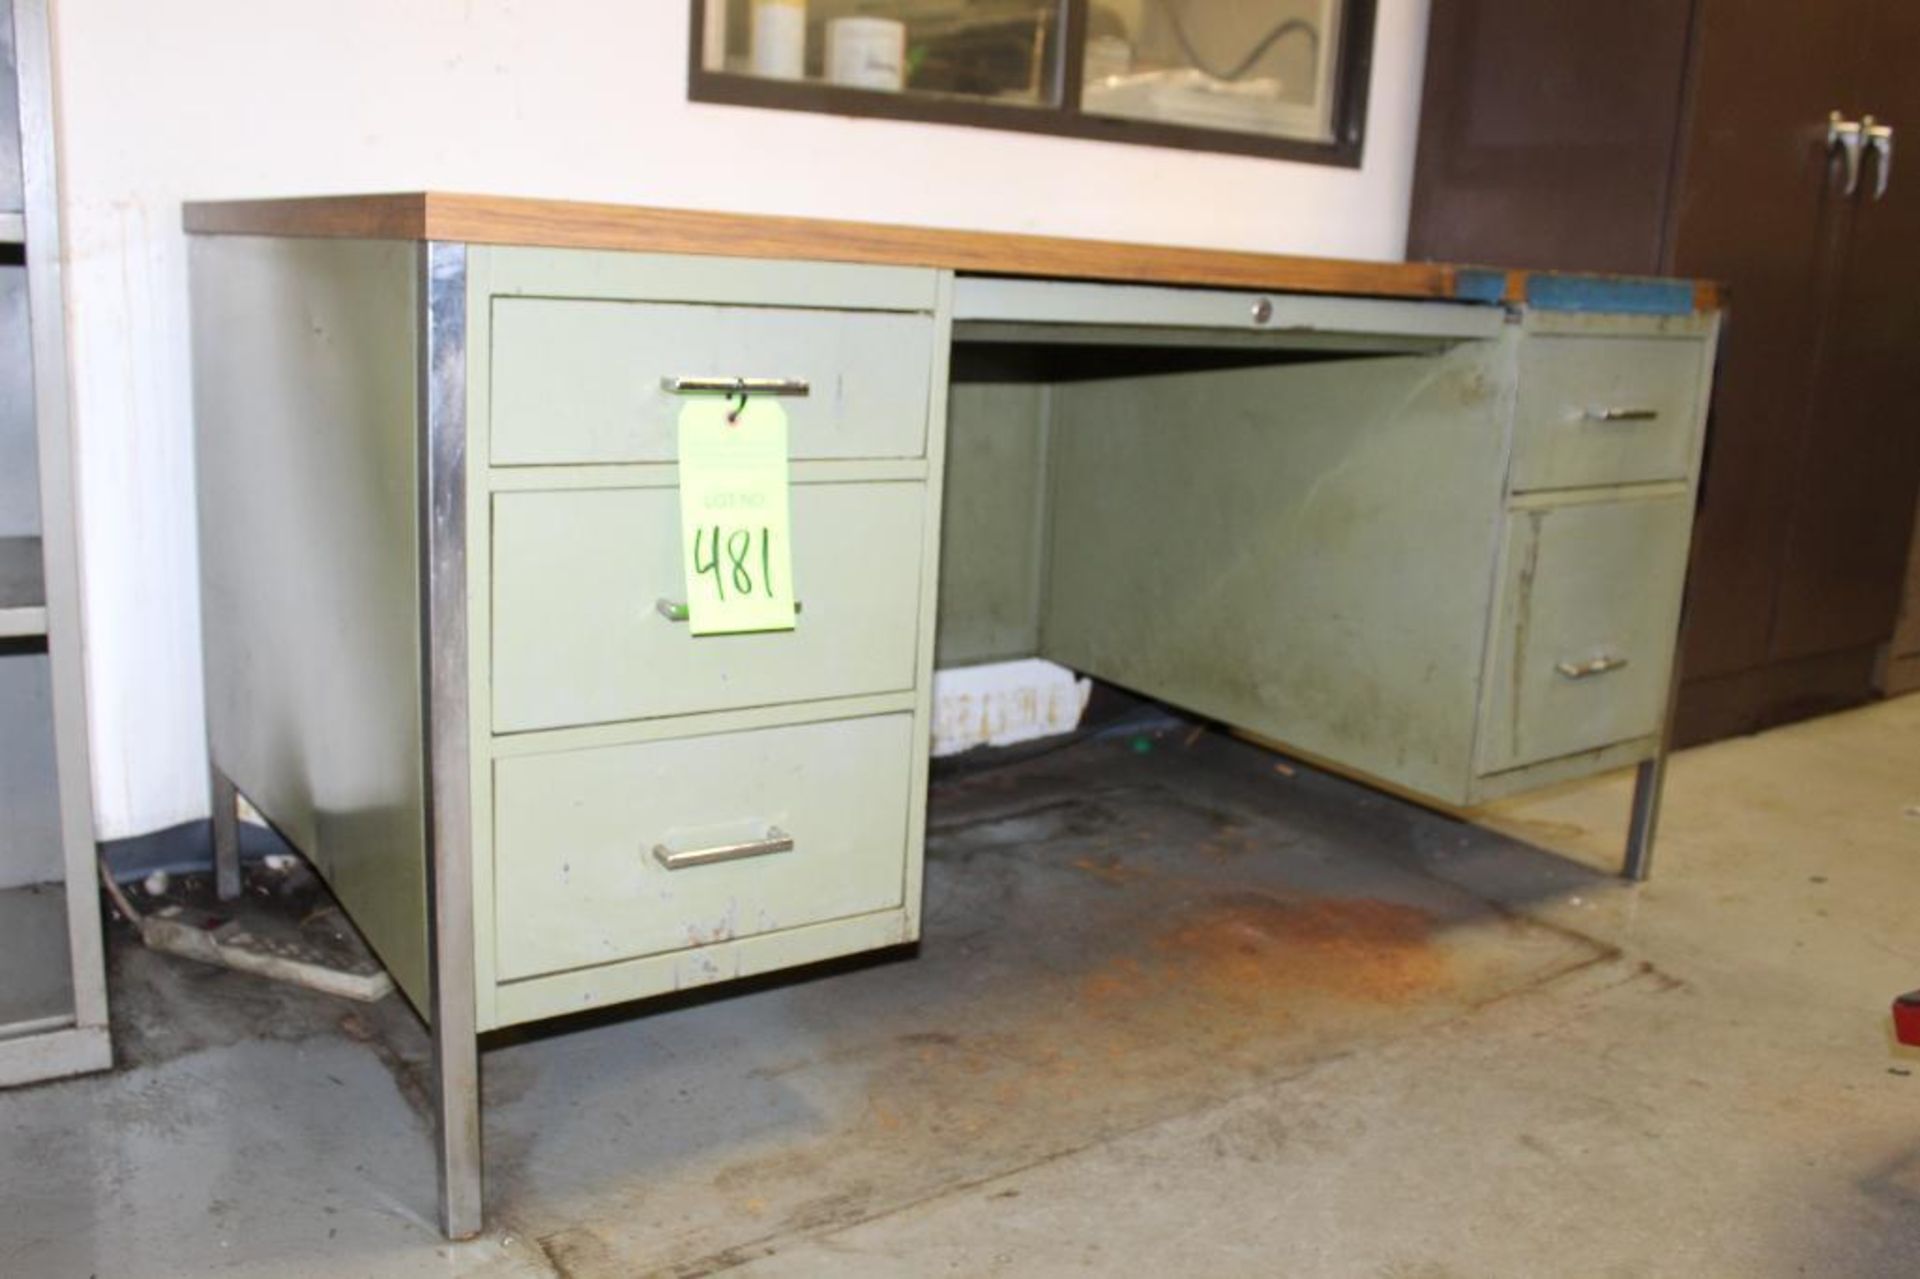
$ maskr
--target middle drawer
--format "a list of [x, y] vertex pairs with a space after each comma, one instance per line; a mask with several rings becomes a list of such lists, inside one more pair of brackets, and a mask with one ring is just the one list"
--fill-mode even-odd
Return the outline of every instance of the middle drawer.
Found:
[[685, 623], [668, 620], [658, 605], [685, 601], [676, 488], [497, 493], [493, 506], [492, 710], [495, 732], [506, 733], [896, 691], [914, 688], [923, 556], [924, 484], [909, 482], [798, 484], [791, 489], [795, 594], [802, 608], [793, 631], [694, 637]]

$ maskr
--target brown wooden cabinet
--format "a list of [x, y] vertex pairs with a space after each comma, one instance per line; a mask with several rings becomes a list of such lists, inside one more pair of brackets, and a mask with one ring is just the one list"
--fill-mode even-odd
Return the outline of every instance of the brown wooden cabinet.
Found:
[[1912, 545], [1909, 552], [1906, 582], [1903, 593], [1903, 602], [1886, 662], [1881, 673], [1881, 690], [1891, 695], [1920, 690], [1920, 520], [1916, 520]]
[[[1920, 158], [1904, 171], [1865, 132], [1874, 124], [1920, 138], [1920, 80], [1908, 65], [1920, 50], [1920, 5], [1904, 0], [1626, 0], [1610, 5], [1536, 5], [1517, 0], [1432, 0], [1424, 109], [1408, 255], [1504, 265], [1677, 274], [1721, 279], [1730, 291], [1690, 586], [1677, 733], [1683, 743], [1739, 733], [1867, 700], [1896, 626], [1920, 484]], [[1862, 126], [1857, 182], [1846, 158], [1854, 125]], [[1833, 113], [1843, 124], [1838, 144], [1829, 139]]]

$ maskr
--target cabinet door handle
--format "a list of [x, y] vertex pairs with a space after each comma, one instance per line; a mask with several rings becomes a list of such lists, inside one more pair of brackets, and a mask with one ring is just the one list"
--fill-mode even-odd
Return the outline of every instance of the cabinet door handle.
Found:
[[1862, 122], [1845, 120], [1839, 111], [1832, 111], [1828, 119], [1827, 144], [1829, 154], [1836, 146], [1841, 149], [1844, 157], [1845, 179], [1843, 194], [1850, 197], [1856, 192], [1859, 180], [1864, 139]]
[[1893, 158], [1894, 131], [1891, 126], [1877, 123], [1872, 115], [1863, 117], [1862, 129], [1865, 139], [1864, 145], [1866, 152], [1876, 154], [1876, 166], [1873, 198], [1877, 201], [1883, 198], [1888, 188]]
[[1632, 422], [1656, 420], [1659, 415], [1658, 410], [1648, 407], [1624, 406], [1622, 407], [1590, 407], [1584, 411], [1583, 416], [1588, 420], [1599, 422]]
[[[656, 611], [669, 622], [682, 623], [689, 621], [689, 608], [687, 603], [661, 597], [656, 602]], [[802, 611], [802, 603], [796, 600], [794, 604], [794, 610], [797, 615]]]
[[1556, 666], [1558, 673], [1570, 680], [1586, 679], [1625, 667], [1629, 663], [1625, 657], [1604, 655], [1582, 662], [1559, 662]]
[[660, 865], [670, 871], [791, 851], [794, 847], [793, 837], [776, 826], [769, 826], [764, 838], [675, 851], [660, 843], [653, 847], [653, 856]]
[[705, 394], [764, 395], [794, 397], [807, 397], [810, 393], [810, 382], [803, 378], [720, 377], [707, 376], [668, 376], [661, 379], [662, 389], [672, 394]]

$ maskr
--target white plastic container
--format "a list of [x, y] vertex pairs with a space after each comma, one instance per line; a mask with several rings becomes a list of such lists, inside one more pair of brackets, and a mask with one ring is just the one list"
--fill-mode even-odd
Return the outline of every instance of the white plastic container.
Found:
[[751, 32], [751, 71], [756, 76], [794, 80], [803, 78], [806, 28], [806, 0], [753, 0]]
[[707, 71], [718, 72], [726, 70], [727, 5], [716, 1], [705, 6], [702, 39], [702, 68]]
[[827, 25], [827, 78], [835, 85], [897, 92], [903, 90], [905, 75], [906, 31], [904, 23], [892, 19], [868, 17], [845, 17], [831, 20]]

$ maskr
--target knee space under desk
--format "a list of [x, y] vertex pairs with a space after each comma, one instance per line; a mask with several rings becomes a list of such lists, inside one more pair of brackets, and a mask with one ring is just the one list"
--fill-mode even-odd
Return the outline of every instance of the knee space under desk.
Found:
[[[950, 408], [937, 658], [943, 666], [1034, 654], [1200, 713], [1428, 801], [1460, 808], [1517, 788], [1651, 757], [1658, 745], [1678, 617], [1711, 332], [1704, 325], [1591, 321], [1542, 333], [1521, 322], [1442, 339], [1395, 333], [1389, 310], [1368, 318], [1384, 332], [1269, 334], [1152, 327], [1135, 315], [1101, 326], [971, 323], [957, 326]], [[1585, 418], [1628, 400], [1620, 368], [1652, 367], [1639, 398], [1661, 406], [1628, 425]], [[1524, 487], [1547, 452], [1578, 482], [1545, 492]], [[1617, 482], [1620, 457], [1672, 457], [1645, 482]]]

